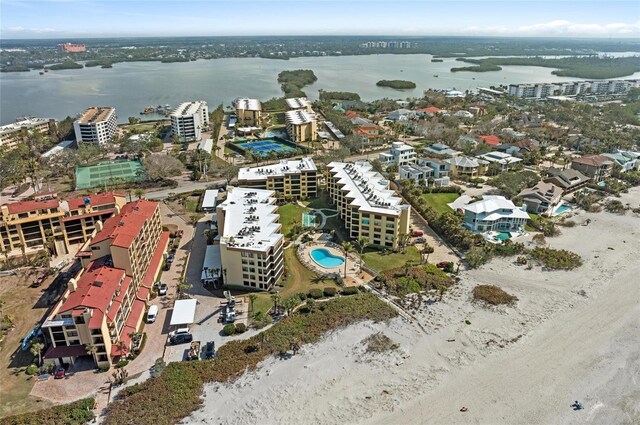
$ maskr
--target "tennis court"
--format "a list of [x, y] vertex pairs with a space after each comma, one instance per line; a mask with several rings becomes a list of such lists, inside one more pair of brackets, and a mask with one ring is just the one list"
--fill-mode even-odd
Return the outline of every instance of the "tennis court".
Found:
[[302, 215], [302, 226], [305, 227], [315, 227], [316, 225], [316, 214], [312, 212], [312, 213], [303, 212]]
[[238, 143], [236, 145], [245, 151], [250, 150], [262, 156], [267, 156], [270, 152], [285, 153], [294, 152], [296, 149], [281, 142], [276, 138], [270, 138], [268, 139], [261, 139], [253, 141]]
[[76, 189], [84, 189], [135, 181], [139, 181], [144, 178], [142, 164], [138, 161], [128, 161], [111, 161], [88, 166], [76, 166]]

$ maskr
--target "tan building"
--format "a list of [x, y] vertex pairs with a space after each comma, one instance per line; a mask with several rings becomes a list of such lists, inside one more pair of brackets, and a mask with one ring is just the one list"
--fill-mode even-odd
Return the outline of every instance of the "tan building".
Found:
[[[138, 200], [123, 207], [120, 213], [106, 220], [103, 226], [99, 225], [95, 233], [77, 254], [83, 267], [78, 275], [69, 280], [67, 289], [60, 300], [50, 312], [41, 328], [49, 345], [44, 356], [45, 361], [59, 363], [65, 362], [73, 363], [77, 357], [91, 355], [98, 366], [110, 366], [119, 359], [129, 354], [134, 348], [136, 335], [140, 330], [152, 286], [161, 268], [169, 237], [162, 229], [158, 203], [144, 200]], [[95, 352], [88, 353], [87, 346], [95, 346]]]
[[289, 98], [285, 99], [287, 106], [287, 110], [303, 110], [310, 113], [313, 113], [312, 106], [312, 102], [305, 97], [300, 97], [298, 98]]
[[281, 233], [278, 210], [274, 191], [236, 187], [230, 189], [226, 200], [217, 207], [217, 226], [220, 238], [220, 262], [225, 286], [240, 287], [248, 289], [268, 290], [281, 280], [284, 272], [284, 256], [283, 251], [284, 237]]
[[261, 104], [259, 100], [255, 99], [241, 98], [236, 98], [233, 103], [236, 112], [238, 127], [260, 127], [261, 109]]
[[571, 164], [571, 168], [580, 172], [590, 178], [594, 182], [599, 182], [611, 176], [613, 170], [614, 162], [613, 160], [602, 155], [589, 155], [573, 159]]
[[82, 115], [82, 116], [74, 121], [74, 129], [77, 143], [100, 144], [109, 143], [117, 131], [117, 117], [115, 108], [109, 107], [89, 107]]
[[327, 180], [327, 186], [330, 196], [342, 218], [351, 238], [366, 237], [372, 245], [388, 248], [397, 249], [399, 244], [400, 235], [409, 234], [409, 228], [411, 207], [403, 201], [401, 197], [395, 196], [395, 191], [388, 189], [389, 183], [381, 174], [375, 171], [370, 163], [365, 161], [359, 161], [355, 163], [333, 162], [327, 165], [329, 173]]
[[55, 134], [57, 127], [57, 121], [53, 119], [41, 118], [31, 118], [6, 125], [0, 127], [0, 150], [10, 150], [16, 147], [20, 143], [24, 142], [26, 138], [25, 132], [38, 132], [43, 136], [49, 136]]
[[305, 110], [293, 110], [285, 112], [285, 117], [287, 132], [291, 140], [297, 143], [309, 142], [317, 139], [317, 120], [315, 114], [308, 112]]
[[0, 251], [6, 251], [14, 256], [21, 255], [23, 246], [27, 250], [39, 250], [50, 244], [50, 251], [58, 255], [72, 252], [88, 239], [94, 230], [98, 221], [104, 221], [113, 215], [118, 213], [126, 202], [124, 195], [113, 193], [96, 194], [81, 198], [76, 198], [65, 202], [58, 199], [56, 192], [38, 194], [33, 200], [8, 204], [0, 206]]
[[290, 198], [301, 199], [318, 196], [318, 171], [312, 158], [309, 157], [298, 160], [282, 160], [277, 164], [251, 168], [240, 168], [238, 175], [238, 186], [243, 187], [269, 190], [273, 190], [278, 199]]
[[449, 158], [444, 160], [450, 167], [450, 173], [453, 177], [460, 178], [477, 178], [484, 175], [487, 171], [489, 162], [485, 160], [471, 157], [458, 156], [458, 157]]

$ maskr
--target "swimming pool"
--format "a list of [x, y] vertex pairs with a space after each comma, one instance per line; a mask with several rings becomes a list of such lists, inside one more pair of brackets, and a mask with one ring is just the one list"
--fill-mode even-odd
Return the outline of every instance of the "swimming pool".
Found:
[[500, 232], [496, 237], [497, 240], [499, 241], [503, 241], [511, 238], [511, 236], [509, 232]]
[[318, 248], [311, 251], [311, 257], [316, 263], [322, 267], [327, 268], [332, 268], [339, 267], [343, 265], [345, 261], [343, 257], [336, 256], [332, 254], [326, 249], [322, 248]]
[[565, 205], [561, 205], [556, 209], [555, 214], [555, 215], [559, 215], [572, 210], [573, 209], [569, 206]]

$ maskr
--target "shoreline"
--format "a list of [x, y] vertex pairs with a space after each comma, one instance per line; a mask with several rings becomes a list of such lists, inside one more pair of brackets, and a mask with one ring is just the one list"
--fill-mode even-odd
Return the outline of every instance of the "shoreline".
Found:
[[[640, 218], [628, 211], [623, 217], [605, 212], [594, 214], [579, 212], [572, 218], [578, 223], [574, 228], [563, 228], [560, 236], [547, 239], [551, 247], [576, 251], [583, 257], [584, 266], [572, 271], [542, 271], [538, 265], [531, 270], [513, 264], [513, 259], [497, 259], [482, 268], [466, 272], [445, 300], [423, 308], [416, 315], [428, 334], [399, 319], [383, 324], [362, 323], [329, 334], [321, 342], [305, 348], [290, 360], [268, 359], [254, 372], [245, 375], [233, 384], [205, 385], [204, 405], [182, 423], [244, 424], [259, 418], [262, 423], [330, 424], [335, 423], [381, 424], [386, 423], [465, 423], [517, 424], [540, 423], [620, 423], [640, 420], [640, 392], [637, 388], [640, 371], [640, 288], [633, 280], [640, 272], [637, 254], [640, 250]], [[473, 286], [480, 284], [495, 284], [520, 299], [514, 307], [486, 308], [469, 301]], [[369, 335], [381, 331], [401, 346], [398, 350], [376, 355], [364, 354], [361, 341]], [[635, 188], [621, 198], [624, 203], [640, 204], [640, 188]], [[568, 405], [579, 399], [586, 409], [575, 413]], [[580, 226], [587, 218], [591, 219], [589, 226]]]

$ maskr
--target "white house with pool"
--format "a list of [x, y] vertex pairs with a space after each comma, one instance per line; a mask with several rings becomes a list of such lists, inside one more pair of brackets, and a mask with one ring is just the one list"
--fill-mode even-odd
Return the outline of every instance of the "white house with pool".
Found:
[[511, 232], [522, 233], [529, 216], [524, 210], [518, 207], [511, 201], [502, 196], [490, 195], [485, 195], [482, 200], [464, 206], [464, 225], [474, 232], [501, 232], [506, 234]]

